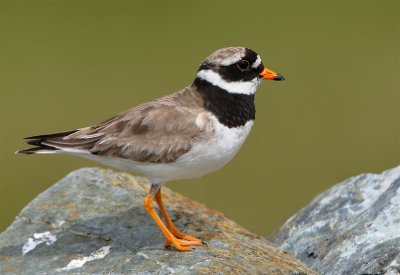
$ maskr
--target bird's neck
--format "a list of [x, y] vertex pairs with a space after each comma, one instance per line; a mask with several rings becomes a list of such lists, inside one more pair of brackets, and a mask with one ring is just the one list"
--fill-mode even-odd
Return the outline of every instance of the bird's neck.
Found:
[[203, 107], [215, 115], [220, 123], [230, 128], [244, 126], [247, 122], [255, 119], [255, 115], [254, 94], [249, 94], [231, 93], [200, 78], [196, 78], [192, 84], [197, 92], [203, 97]]

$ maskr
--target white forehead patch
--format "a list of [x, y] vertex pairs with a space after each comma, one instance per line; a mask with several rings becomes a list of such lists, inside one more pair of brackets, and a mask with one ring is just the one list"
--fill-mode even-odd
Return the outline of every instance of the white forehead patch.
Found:
[[252, 64], [252, 68], [257, 68], [261, 63], [261, 59], [259, 55], [257, 55], [257, 57], [256, 61]]
[[253, 80], [242, 82], [244, 81], [235, 81], [229, 82], [225, 80], [217, 73], [211, 70], [202, 70], [198, 72], [197, 77], [206, 81], [217, 87], [224, 89], [230, 93], [243, 94], [254, 94], [257, 88], [261, 81], [256, 76]]

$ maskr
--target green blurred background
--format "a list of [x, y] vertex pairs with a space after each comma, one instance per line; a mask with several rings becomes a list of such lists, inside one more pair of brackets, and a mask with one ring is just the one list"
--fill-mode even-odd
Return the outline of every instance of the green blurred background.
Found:
[[69, 156], [28, 156], [14, 155], [15, 150], [25, 147], [22, 137], [73, 129], [97, 123], [132, 106], [178, 90], [191, 82], [200, 63], [205, 57], [218, 48], [238, 45], [250, 47], [262, 55], [265, 66], [284, 75], [286, 82], [265, 82], [258, 90], [256, 99], [257, 115], [255, 127], [237, 157], [223, 169], [204, 178], [170, 183], [171, 188], [222, 212], [244, 226], [260, 234], [270, 233], [322, 191], [348, 177], [365, 172], [378, 172], [399, 165], [399, 1], [370, 1], [1, 1], [1, 8], [1, 208], [0, 231], [4, 230], [23, 207], [38, 194], [71, 171], [86, 166], [99, 166], [93, 162]]

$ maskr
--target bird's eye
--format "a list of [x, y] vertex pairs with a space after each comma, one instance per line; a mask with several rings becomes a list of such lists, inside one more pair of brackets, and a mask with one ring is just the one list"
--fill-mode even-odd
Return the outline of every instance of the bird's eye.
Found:
[[250, 63], [246, 60], [242, 60], [238, 62], [237, 65], [238, 69], [243, 72], [246, 71], [248, 71], [250, 67]]

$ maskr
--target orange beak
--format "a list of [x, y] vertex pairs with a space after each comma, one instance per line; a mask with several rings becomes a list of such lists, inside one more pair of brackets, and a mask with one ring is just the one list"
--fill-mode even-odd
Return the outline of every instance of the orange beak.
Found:
[[281, 75], [274, 72], [266, 68], [264, 68], [262, 72], [259, 74], [263, 79], [268, 80], [272, 80], [281, 81], [286, 79]]

